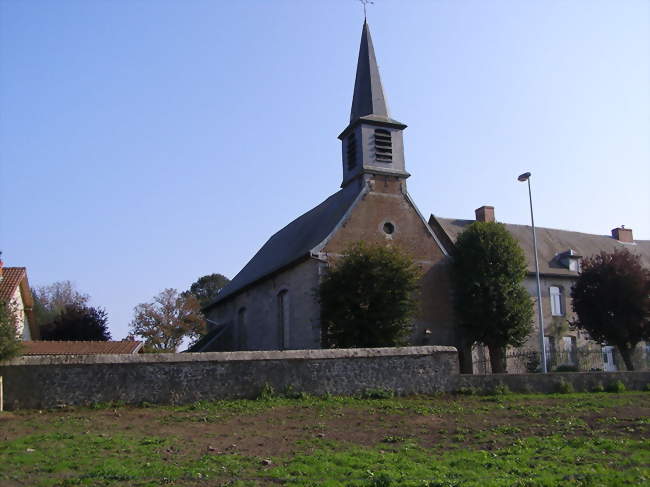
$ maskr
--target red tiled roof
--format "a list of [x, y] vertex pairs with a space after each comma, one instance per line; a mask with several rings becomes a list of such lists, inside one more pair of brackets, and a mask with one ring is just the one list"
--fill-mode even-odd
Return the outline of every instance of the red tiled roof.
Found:
[[25, 341], [22, 343], [24, 347], [22, 351], [23, 355], [84, 355], [107, 354], [134, 354], [140, 351], [142, 345], [142, 341], [125, 340], [121, 341]]
[[9, 301], [13, 296], [20, 283], [26, 276], [26, 267], [5, 267], [1, 269], [0, 288], [0, 300], [5, 301]]

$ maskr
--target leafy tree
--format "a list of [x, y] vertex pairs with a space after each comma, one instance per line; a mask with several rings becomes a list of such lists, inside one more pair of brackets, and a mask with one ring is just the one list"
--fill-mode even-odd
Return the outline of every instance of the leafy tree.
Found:
[[33, 311], [36, 322], [39, 326], [43, 326], [52, 322], [64, 311], [67, 306], [82, 307], [87, 306], [90, 296], [76, 290], [74, 284], [69, 281], [59, 281], [49, 285], [37, 287], [32, 289], [32, 293], [34, 300]]
[[221, 274], [213, 273], [213, 274], [202, 276], [192, 284], [188, 292], [195, 296], [202, 308], [215, 299], [220, 290], [227, 285], [230, 281], [229, 279]]
[[532, 301], [522, 284], [527, 272], [526, 260], [523, 252], [515, 240], [502, 224], [493, 222], [473, 222], [457, 239], [453, 263], [453, 276], [455, 287], [455, 306], [457, 315], [471, 342], [480, 342], [489, 348], [492, 372], [506, 372], [506, 346], [521, 346], [532, 330], [533, 310]]
[[61, 313], [51, 322], [41, 327], [41, 339], [46, 340], [79, 341], [107, 341], [112, 338], [108, 329], [108, 320], [106, 311], [101, 308], [97, 308], [77, 305], [73, 304], [68, 304], [63, 309]]
[[639, 257], [626, 250], [609, 253], [604, 252], [583, 260], [581, 273], [571, 291], [573, 309], [577, 316], [574, 325], [587, 331], [594, 340], [614, 345], [618, 348], [628, 370], [633, 370], [632, 354], [635, 347], [640, 341], [650, 340], [650, 270], [643, 267]]
[[134, 320], [129, 324], [132, 335], [142, 337], [145, 342], [145, 351], [154, 352], [175, 352], [185, 337], [195, 340], [205, 333], [205, 321], [201, 313], [199, 302], [194, 295], [187, 293], [179, 294], [176, 289], [166, 289], [153, 298], [152, 302], [139, 304], [134, 309]]
[[326, 343], [331, 347], [343, 348], [366, 347], [386, 347], [404, 344], [411, 329], [411, 320], [417, 310], [417, 300], [416, 293], [420, 276], [419, 269], [408, 256], [396, 248], [359, 242], [350, 246], [341, 257], [323, 278], [318, 289], [318, 298], [321, 304], [321, 321]]
[[0, 300], [0, 361], [12, 358], [20, 354], [22, 347], [21, 342], [17, 335], [17, 321], [15, 311], [10, 304]]

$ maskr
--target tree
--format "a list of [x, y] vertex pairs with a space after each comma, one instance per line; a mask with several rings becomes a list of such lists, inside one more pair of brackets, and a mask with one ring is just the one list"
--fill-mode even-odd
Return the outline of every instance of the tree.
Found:
[[572, 307], [578, 318], [571, 324], [587, 331], [594, 340], [616, 346], [620, 353], [628, 370], [633, 370], [632, 354], [635, 347], [640, 341], [650, 340], [650, 270], [643, 267], [639, 257], [626, 250], [609, 253], [603, 252], [583, 260], [581, 273], [571, 291]]
[[176, 289], [166, 289], [153, 298], [152, 302], [139, 304], [134, 309], [134, 320], [129, 324], [131, 333], [145, 339], [145, 351], [156, 352], [175, 352], [186, 336], [195, 341], [205, 333], [205, 321], [201, 313], [199, 303], [196, 297], [188, 293], [179, 294]]
[[343, 348], [366, 347], [386, 347], [404, 344], [412, 327], [411, 320], [417, 310], [417, 293], [420, 271], [410, 258], [397, 248], [378, 245], [371, 245], [360, 242], [349, 246], [342, 256], [323, 278], [318, 289], [318, 296], [321, 306], [321, 320], [325, 340], [330, 347]]
[[230, 281], [229, 279], [221, 274], [213, 273], [213, 274], [202, 276], [192, 284], [188, 292], [195, 296], [201, 307], [203, 307], [210, 303], [217, 295], [221, 289], [227, 285]]
[[107, 341], [112, 338], [108, 329], [108, 320], [106, 311], [104, 309], [73, 304], [67, 304], [57, 317], [51, 322], [40, 327], [41, 337], [44, 340], [79, 341]]
[[37, 287], [32, 289], [32, 293], [34, 300], [34, 304], [33, 309], [36, 322], [40, 327], [48, 324], [55, 320], [64, 310], [68, 306], [83, 307], [87, 306], [90, 296], [76, 290], [74, 284], [69, 281], [59, 281], [49, 285]]
[[528, 272], [524, 253], [515, 240], [502, 224], [494, 222], [473, 222], [457, 239], [453, 263], [453, 276], [455, 291], [455, 308], [460, 322], [467, 334], [470, 342], [480, 342], [489, 348], [492, 372], [506, 372], [506, 346], [521, 346], [532, 330], [533, 310], [532, 302], [522, 283]]
[[0, 300], [0, 361], [12, 358], [20, 354], [22, 347], [21, 342], [17, 335], [17, 322], [15, 310], [13, 308], [10, 304]]

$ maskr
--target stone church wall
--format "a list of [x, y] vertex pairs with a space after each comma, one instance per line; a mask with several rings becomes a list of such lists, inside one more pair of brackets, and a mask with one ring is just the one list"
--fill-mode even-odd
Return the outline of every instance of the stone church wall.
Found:
[[[208, 315], [208, 319], [219, 324], [230, 324], [231, 350], [271, 350], [320, 348], [320, 315], [319, 308], [312, 294], [319, 283], [319, 261], [309, 258], [252, 286], [211, 310]], [[283, 338], [284, 327], [281, 323], [278, 301], [278, 295], [285, 290], [288, 301], [288, 343]]]

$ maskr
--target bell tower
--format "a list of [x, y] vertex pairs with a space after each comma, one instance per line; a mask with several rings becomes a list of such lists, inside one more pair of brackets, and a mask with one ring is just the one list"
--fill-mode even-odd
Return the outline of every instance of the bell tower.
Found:
[[338, 137], [342, 142], [343, 179], [341, 187], [365, 175], [384, 175], [405, 179], [410, 176], [405, 167], [403, 141], [403, 131], [407, 125], [390, 118], [368, 24], [364, 21], [359, 52], [353, 98], [349, 125], [345, 129]]

